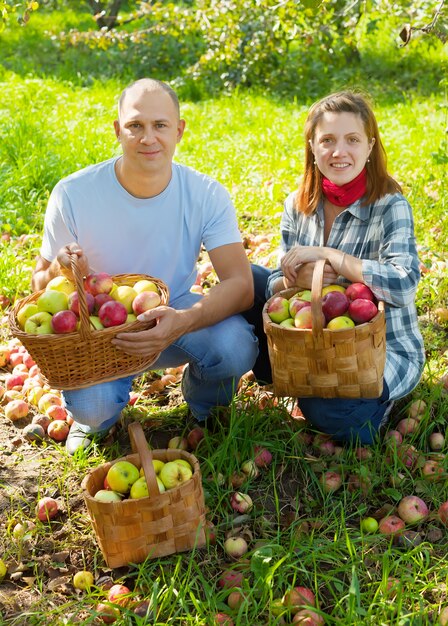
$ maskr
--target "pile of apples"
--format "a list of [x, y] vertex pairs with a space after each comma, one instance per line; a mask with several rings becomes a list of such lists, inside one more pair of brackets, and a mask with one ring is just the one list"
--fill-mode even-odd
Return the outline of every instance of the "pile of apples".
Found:
[[[116, 502], [126, 499], [138, 499], [148, 497], [149, 492], [143, 468], [139, 469], [132, 462], [123, 460], [115, 462], [109, 469], [105, 478], [103, 488], [94, 493], [94, 498], [103, 502]], [[193, 474], [193, 468], [187, 460], [179, 458], [173, 461], [164, 462], [157, 459], [152, 460], [159, 492], [163, 493], [167, 490], [172, 489], [191, 479]]]
[[[376, 299], [369, 287], [362, 283], [352, 283], [347, 288], [336, 284], [327, 286], [322, 289], [322, 320], [324, 328], [334, 330], [350, 328], [369, 321], [374, 318], [378, 311]], [[267, 309], [268, 316], [275, 323], [288, 328], [308, 329], [312, 328], [311, 302], [311, 290], [302, 290], [288, 299], [280, 295], [271, 299]]]
[[[152, 281], [145, 279], [140, 280], [132, 285], [116, 285], [108, 273], [91, 273], [84, 280], [84, 285], [90, 321], [94, 329], [98, 330], [135, 321], [138, 315], [158, 306], [161, 302], [161, 297], [157, 285]], [[79, 296], [74, 284], [64, 276], [58, 276], [49, 281], [44, 292], [39, 296], [35, 302], [29, 302], [19, 309], [17, 316], [17, 322], [22, 330], [29, 334], [64, 334], [76, 331], [79, 325]]]

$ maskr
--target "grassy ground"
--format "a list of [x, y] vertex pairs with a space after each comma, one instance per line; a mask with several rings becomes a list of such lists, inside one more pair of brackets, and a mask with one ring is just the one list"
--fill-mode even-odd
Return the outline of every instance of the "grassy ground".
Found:
[[[137, 618], [131, 606], [122, 610], [116, 626], [135, 624], [213, 625], [215, 612], [226, 611], [237, 625], [291, 624], [293, 618], [280, 601], [292, 586], [302, 585], [314, 590], [318, 612], [328, 625], [433, 625], [448, 602], [447, 528], [438, 519], [437, 508], [448, 499], [446, 443], [440, 452], [431, 451], [428, 438], [433, 431], [445, 432], [448, 398], [438, 380], [448, 369], [446, 321], [438, 309], [446, 310], [448, 287], [445, 244], [448, 234], [446, 195], [446, 102], [443, 93], [396, 92], [392, 98], [373, 83], [379, 123], [392, 172], [401, 181], [414, 210], [423, 274], [416, 299], [429, 359], [423, 380], [412, 396], [395, 406], [392, 425], [408, 414], [413, 399], [422, 398], [426, 402], [417, 431], [405, 437], [405, 443], [416, 448], [407, 464], [402, 452], [381, 441], [368, 451], [351, 448], [328, 450], [314, 433], [305, 434], [292, 403], [278, 402], [254, 385], [243, 386], [233, 405], [225, 426], [207, 435], [196, 452], [201, 465], [208, 520], [215, 525], [216, 541], [195, 551], [110, 571], [96, 543], [80, 492], [80, 482], [88, 470], [130, 451], [126, 427], [131, 420], [140, 420], [153, 447], [164, 447], [171, 436], [184, 433], [186, 412], [177, 383], [162, 389], [158, 382], [164, 372], [156, 372], [136, 380], [137, 403], [125, 410], [115, 443], [71, 459], [50, 439], [35, 445], [23, 440], [21, 429], [35, 411], [23, 422], [11, 423], [0, 408], [0, 548], [9, 570], [0, 588], [0, 625], [98, 624], [95, 608], [112, 581], [128, 584], [134, 601], [146, 599], [151, 607], [148, 619]], [[5, 303], [28, 293], [31, 268], [39, 246], [43, 215], [49, 192], [59, 178], [79, 168], [112, 155], [118, 150], [112, 127], [116, 99], [122, 85], [119, 79], [84, 84], [4, 71], [0, 117], [0, 199], [1, 205], [0, 284]], [[235, 203], [251, 260], [274, 265], [278, 226], [284, 198], [300, 176], [303, 149], [302, 130], [307, 101], [241, 92], [200, 102], [184, 102], [182, 109], [188, 128], [177, 154], [178, 160], [211, 174], [228, 187]], [[402, 497], [414, 494], [424, 499], [430, 511], [424, 522], [408, 526], [404, 538], [391, 539], [378, 532], [368, 533], [360, 530], [360, 521], [368, 515], [378, 519], [395, 510]], [[272, 452], [272, 464], [236, 488], [235, 476], [258, 444]], [[241, 571], [244, 600], [238, 609], [229, 609], [229, 591], [218, 584], [223, 570]], [[49, 523], [35, 522], [34, 504], [41, 495], [56, 496], [62, 511]], [[244, 536], [250, 551], [234, 562], [223, 551], [229, 533]], [[230, 495], [237, 489], [252, 496], [255, 508], [246, 516], [236, 516], [230, 505]], [[76, 592], [71, 582], [74, 572], [84, 569], [92, 571], [95, 584], [89, 593]], [[320, 480], [328, 470], [342, 475], [342, 486], [336, 492], [326, 492]], [[435, 482], [422, 470], [428, 460], [437, 460], [443, 472]], [[17, 523], [33, 525], [24, 538], [13, 531]], [[5, 317], [0, 330], [4, 344], [10, 340]], [[0, 371], [3, 380], [12, 367], [11, 363]]]

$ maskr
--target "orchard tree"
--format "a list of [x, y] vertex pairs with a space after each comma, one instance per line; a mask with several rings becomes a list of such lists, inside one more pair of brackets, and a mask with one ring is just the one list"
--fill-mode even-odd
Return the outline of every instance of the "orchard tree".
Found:
[[21, 1], [13, 0], [0, 0], [0, 29], [3, 29], [6, 25], [8, 21], [13, 15], [16, 16], [19, 23], [25, 24], [29, 19], [32, 12], [38, 9], [39, 5], [38, 1], [19, 0]]

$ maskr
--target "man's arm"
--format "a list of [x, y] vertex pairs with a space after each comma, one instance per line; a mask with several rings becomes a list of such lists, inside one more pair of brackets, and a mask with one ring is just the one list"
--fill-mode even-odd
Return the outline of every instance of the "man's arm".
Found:
[[112, 341], [116, 346], [128, 353], [146, 355], [157, 354], [169, 346], [179, 337], [183, 335], [217, 323], [230, 316], [250, 308], [253, 302], [254, 290], [251, 270], [242, 244], [237, 243], [221, 246], [209, 252], [209, 256], [220, 281], [217, 285], [211, 288], [209, 292], [189, 309], [175, 310], [169, 307], [158, 307], [147, 312], [137, 318], [146, 321], [157, 319], [157, 325], [152, 329], [136, 333], [121, 333]]

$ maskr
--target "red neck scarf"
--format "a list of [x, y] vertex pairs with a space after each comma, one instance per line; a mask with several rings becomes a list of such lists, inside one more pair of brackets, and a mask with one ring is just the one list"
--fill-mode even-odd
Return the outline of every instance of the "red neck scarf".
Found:
[[340, 186], [337, 185], [324, 176], [322, 178], [322, 190], [325, 197], [333, 204], [340, 207], [347, 207], [365, 195], [367, 182], [366, 169], [364, 168], [359, 175], [349, 182]]

